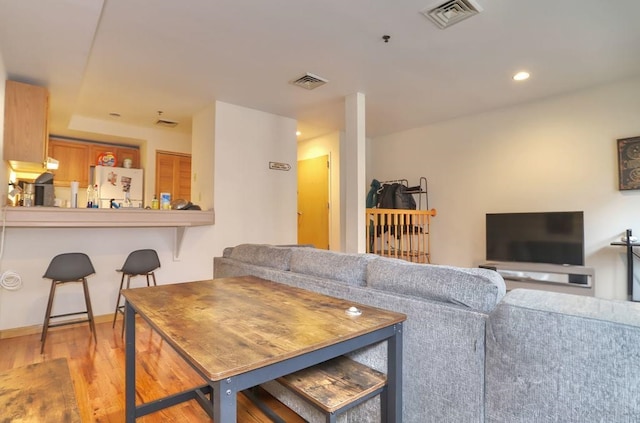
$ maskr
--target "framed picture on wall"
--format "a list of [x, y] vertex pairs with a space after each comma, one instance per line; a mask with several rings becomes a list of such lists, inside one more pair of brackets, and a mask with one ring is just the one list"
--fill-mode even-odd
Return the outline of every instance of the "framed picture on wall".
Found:
[[640, 189], [640, 137], [617, 139], [619, 176], [619, 190], [633, 190]]

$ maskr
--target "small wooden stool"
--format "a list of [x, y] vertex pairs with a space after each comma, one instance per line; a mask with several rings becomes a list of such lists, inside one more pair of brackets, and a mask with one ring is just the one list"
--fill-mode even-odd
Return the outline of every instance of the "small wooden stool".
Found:
[[336, 423], [338, 415], [359, 404], [383, 392], [386, 388], [386, 375], [348, 358], [342, 356], [309, 368], [301, 370], [292, 374], [279, 378], [278, 382], [325, 413], [327, 423]]
[[81, 423], [80, 416], [75, 395], [74, 389], [66, 359], [63, 358], [39, 363], [0, 372], [0, 412], [3, 421], [13, 421], [51, 423]]

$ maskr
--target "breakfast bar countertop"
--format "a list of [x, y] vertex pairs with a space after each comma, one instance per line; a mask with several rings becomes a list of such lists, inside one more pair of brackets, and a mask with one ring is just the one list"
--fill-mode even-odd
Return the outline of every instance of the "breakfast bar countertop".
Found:
[[3, 212], [3, 219], [5, 227], [45, 227], [49, 228], [64, 227], [186, 227], [214, 225], [214, 209], [200, 211], [196, 210], [155, 210], [136, 208], [107, 209], [40, 207], [4, 207]]
[[210, 226], [214, 224], [214, 210], [157, 210], [137, 208], [122, 208], [118, 209], [96, 208], [69, 208], [47, 207], [3, 207], [2, 212], [2, 226], [12, 228], [145, 228], [162, 227], [175, 229], [174, 250], [174, 259], [179, 259], [186, 229], [192, 227]]

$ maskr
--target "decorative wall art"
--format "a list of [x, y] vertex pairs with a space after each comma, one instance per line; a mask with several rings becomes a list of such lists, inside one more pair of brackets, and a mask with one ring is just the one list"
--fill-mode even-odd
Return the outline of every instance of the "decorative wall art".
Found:
[[617, 139], [619, 173], [619, 190], [633, 190], [640, 189], [640, 137]]

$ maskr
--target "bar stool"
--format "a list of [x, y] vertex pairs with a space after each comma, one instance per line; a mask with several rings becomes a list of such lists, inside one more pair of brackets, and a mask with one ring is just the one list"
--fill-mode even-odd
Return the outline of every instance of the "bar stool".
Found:
[[[131, 252], [126, 259], [124, 264], [121, 269], [117, 269], [118, 272], [122, 272], [122, 276], [115, 309], [112, 328], [115, 327], [118, 311], [124, 315], [124, 305], [120, 304], [125, 276], [127, 277], [126, 289], [130, 289], [130, 283], [131, 277], [142, 276], [146, 277], [147, 286], [151, 286], [149, 276], [151, 276], [153, 281], [153, 285], [157, 286], [154, 270], [159, 269], [161, 265], [156, 251], [152, 249], [142, 249]], [[124, 322], [122, 331], [124, 334]]]
[[[95, 270], [88, 256], [83, 253], [64, 253], [56, 256], [52, 259], [43, 277], [52, 280], [50, 293], [41, 336], [41, 353], [43, 353], [45, 345], [48, 328], [84, 322], [89, 322], [90, 326], [90, 331], [94, 334], [94, 339], [97, 343], [96, 331], [87, 282], [87, 276], [94, 274]], [[83, 287], [86, 310], [56, 315], [52, 315], [52, 309], [56, 288], [59, 285], [72, 282], [81, 282]], [[88, 318], [79, 320], [75, 319], [62, 321], [57, 323], [50, 323], [50, 319], [68, 316], [78, 315], [86, 314]]]

